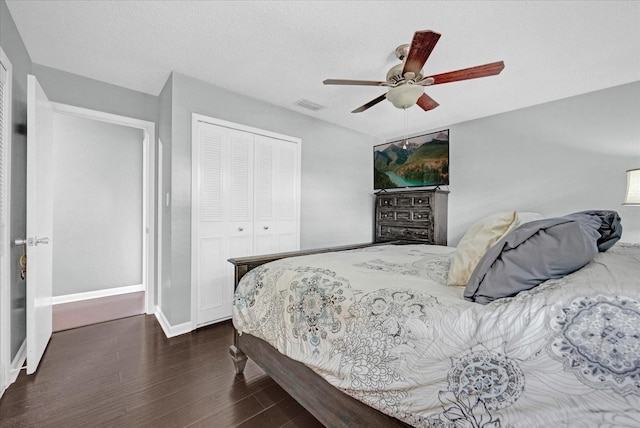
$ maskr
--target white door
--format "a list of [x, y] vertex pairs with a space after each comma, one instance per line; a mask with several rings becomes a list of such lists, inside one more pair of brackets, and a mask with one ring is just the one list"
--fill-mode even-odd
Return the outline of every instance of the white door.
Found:
[[52, 241], [53, 195], [52, 158], [53, 108], [46, 95], [35, 77], [28, 74], [27, 159], [27, 252], [28, 267], [26, 287], [26, 308], [27, 374], [33, 374], [36, 370], [52, 334]]
[[297, 172], [298, 164], [298, 144], [288, 141], [261, 135], [255, 135], [255, 237], [254, 254], [261, 254], [294, 251], [299, 249], [298, 226], [298, 176]]
[[252, 193], [253, 175], [251, 165], [253, 158], [253, 138], [252, 134], [202, 122], [198, 122], [195, 130], [197, 134], [193, 149], [193, 163], [195, 171], [193, 216], [194, 238], [196, 245], [192, 267], [197, 293], [197, 326], [231, 317], [234, 274], [233, 267], [227, 259], [251, 254], [253, 243], [253, 221]]
[[299, 182], [299, 145], [289, 141], [278, 140], [277, 151], [277, 156], [278, 162], [275, 170], [276, 180], [278, 188], [277, 197], [277, 251], [282, 252], [286, 252], [299, 250]]

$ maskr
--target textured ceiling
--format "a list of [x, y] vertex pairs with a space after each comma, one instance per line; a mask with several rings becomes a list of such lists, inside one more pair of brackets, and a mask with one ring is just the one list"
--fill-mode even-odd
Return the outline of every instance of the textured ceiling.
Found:
[[[640, 80], [640, 1], [438, 1], [434, 2], [372, 1], [6, 1], [33, 62], [155, 95], [159, 93], [172, 70], [221, 87], [352, 129], [386, 139], [443, 126]], [[425, 91], [441, 105], [428, 113], [415, 106], [405, 113], [385, 101], [358, 115], [349, 112], [384, 92], [383, 87], [323, 86], [324, 78], [384, 80], [387, 70], [398, 62], [392, 51], [400, 44], [410, 42], [415, 30], [431, 29], [443, 34], [424, 68], [427, 75], [503, 60], [506, 68], [499, 76], [428, 87]], [[315, 113], [292, 104], [302, 98], [327, 107]]]

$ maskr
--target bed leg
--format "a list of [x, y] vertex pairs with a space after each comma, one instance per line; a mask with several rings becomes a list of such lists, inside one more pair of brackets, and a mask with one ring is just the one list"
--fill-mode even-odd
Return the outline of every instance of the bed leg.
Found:
[[244, 371], [248, 357], [240, 350], [234, 345], [231, 345], [229, 350], [236, 370], [236, 374], [242, 374]]

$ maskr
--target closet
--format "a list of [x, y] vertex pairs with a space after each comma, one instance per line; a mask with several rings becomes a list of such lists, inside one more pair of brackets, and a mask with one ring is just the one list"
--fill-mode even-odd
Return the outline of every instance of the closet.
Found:
[[300, 204], [300, 139], [199, 115], [193, 113], [192, 126], [192, 322], [195, 327], [231, 318], [234, 281], [233, 266], [228, 262], [228, 258], [299, 250]]

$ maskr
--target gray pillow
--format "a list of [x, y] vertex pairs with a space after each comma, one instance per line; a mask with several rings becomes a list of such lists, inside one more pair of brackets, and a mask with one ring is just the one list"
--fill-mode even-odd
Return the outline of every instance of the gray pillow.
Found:
[[574, 218], [563, 217], [544, 219], [523, 224], [509, 233], [485, 253], [473, 272], [464, 292], [464, 299], [482, 304], [486, 304], [496, 299], [513, 296], [522, 291], [530, 289], [549, 279], [562, 277], [582, 267], [591, 261], [598, 251], [597, 241], [600, 236], [598, 229], [601, 223], [598, 217], [585, 215]]
[[590, 216], [599, 219], [600, 223], [598, 230], [599, 235], [597, 243], [598, 249], [600, 252], [604, 252], [614, 245], [621, 237], [622, 231], [621, 219], [616, 211], [606, 210], [592, 210], [590, 211], [584, 211], [575, 213], [565, 216], [566, 218], [577, 219], [584, 222], [584, 216]]

